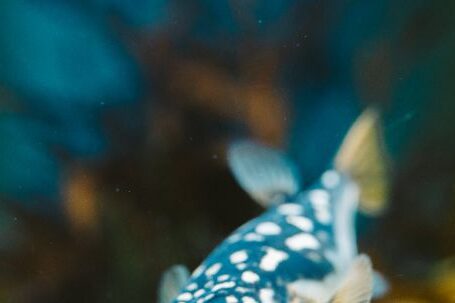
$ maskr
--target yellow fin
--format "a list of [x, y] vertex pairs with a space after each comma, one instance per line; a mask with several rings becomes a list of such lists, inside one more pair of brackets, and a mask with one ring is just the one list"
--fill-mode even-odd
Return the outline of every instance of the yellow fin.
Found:
[[366, 214], [375, 216], [381, 214], [385, 209], [388, 196], [389, 186], [388, 180], [389, 168], [389, 161], [385, 150], [379, 114], [375, 109], [370, 108], [364, 111], [355, 122], [346, 136], [335, 158], [335, 168], [350, 175], [359, 186], [360, 190], [360, 203], [359, 207], [360, 211]]
[[373, 273], [370, 259], [365, 255], [360, 255], [355, 259], [332, 299], [328, 303], [367, 303], [371, 301], [373, 286]]

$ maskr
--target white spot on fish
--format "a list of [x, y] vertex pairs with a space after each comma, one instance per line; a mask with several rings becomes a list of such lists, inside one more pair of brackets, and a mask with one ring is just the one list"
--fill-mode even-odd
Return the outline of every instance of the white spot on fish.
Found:
[[198, 298], [203, 295], [205, 294], [205, 290], [204, 289], [200, 289], [194, 293], [194, 295], [197, 299]]
[[221, 289], [231, 288], [235, 287], [235, 282], [231, 281], [230, 282], [226, 282], [215, 285], [212, 289], [212, 291], [216, 292], [217, 291]]
[[313, 205], [315, 212], [316, 219], [321, 223], [323, 224], [327, 224], [331, 222], [331, 215], [329, 209], [329, 195], [325, 190], [317, 189], [315, 190], [310, 191], [309, 196], [310, 199]]
[[227, 296], [226, 299], [226, 303], [238, 303], [238, 299], [234, 296], [230, 295], [231, 296]]
[[325, 231], [321, 230], [316, 233], [316, 237], [320, 240], [319, 241], [323, 242], [327, 242], [329, 239], [329, 234]]
[[239, 234], [234, 234], [229, 237], [227, 239], [228, 242], [233, 243], [239, 241], [241, 239], [241, 235]]
[[259, 265], [260, 268], [265, 271], [274, 271], [282, 261], [288, 259], [288, 254], [270, 247], [266, 248], [266, 253], [262, 258]]
[[195, 277], [197, 277], [201, 275], [205, 268], [205, 266], [203, 265], [201, 265], [197, 267], [194, 271], [192, 275]]
[[286, 220], [289, 224], [293, 225], [301, 230], [309, 232], [310, 231], [313, 229], [313, 222], [309, 219], [305, 217], [297, 216], [288, 216], [286, 219]]
[[290, 237], [285, 240], [285, 244], [292, 250], [299, 251], [297, 250], [308, 249], [317, 249], [321, 246], [320, 245], [319, 241], [312, 235], [307, 233], [302, 233]]
[[273, 303], [274, 301], [274, 293], [273, 289], [268, 288], [264, 288], [259, 291], [259, 297], [261, 301], [261, 303]]
[[229, 258], [231, 263], [234, 264], [241, 263], [247, 260], [248, 259], [248, 255], [246, 251], [244, 250], [240, 250], [242, 251], [238, 251], [232, 254], [231, 254]]
[[228, 280], [230, 276], [226, 274], [220, 276], [216, 279], [221, 282], [226, 281]]
[[248, 289], [243, 287], [236, 287], [235, 290], [240, 293], [244, 293], [248, 292]]
[[251, 271], [246, 271], [241, 275], [241, 279], [245, 282], [250, 283], [255, 283], [259, 281], [260, 279], [259, 275]]
[[205, 273], [208, 276], [212, 276], [216, 274], [220, 270], [222, 266], [221, 263], [215, 263], [215, 264], [208, 268]]
[[327, 191], [320, 189], [314, 189], [309, 192], [309, 198], [315, 208], [326, 207], [328, 206], [330, 197]]
[[264, 237], [255, 233], [249, 233], [244, 236], [244, 240], [247, 241], [255, 242], [255, 241], [259, 242], [264, 240]]
[[196, 283], [192, 283], [188, 285], [186, 289], [190, 291], [193, 291], [198, 288], [198, 285]]
[[237, 269], [241, 271], [245, 269], [247, 266], [245, 263], [239, 263], [241, 264], [237, 264], [236, 267]]
[[257, 302], [253, 297], [245, 296], [243, 297], [242, 298], [242, 302], [245, 303], [257, 303]]
[[329, 211], [325, 210], [316, 210], [316, 218], [320, 223], [324, 224], [328, 224], [331, 222], [332, 218], [332, 217]]
[[209, 293], [204, 299], [204, 301], [207, 301], [213, 298], [214, 297], [216, 296], [212, 293]]
[[318, 253], [314, 251], [311, 251], [307, 253], [306, 256], [308, 259], [314, 262], [320, 262], [322, 260], [322, 256]]
[[263, 235], [277, 235], [282, 232], [280, 226], [275, 223], [271, 222], [264, 222], [257, 225], [256, 230], [257, 233]]
[[191, 293], [187, 292], [180, 294], [176, 299], [180, 301], [188, 301], [192, 299], [193, 297]]
[[322, 179], [322, 183], [326, 188], [331, 189], [335, 188], [339, 183], [340, 181], [340, 175], [334, 170], [329, 170], [324, 173], [321, 178]]
[[298, 215], [302, 214], [303, 210], [303, 208], [301, 205], [293, 203], [285, 203], [287, 204], [283, 204], [277, 207], [277, 210], [280, 214], [285, 215]]

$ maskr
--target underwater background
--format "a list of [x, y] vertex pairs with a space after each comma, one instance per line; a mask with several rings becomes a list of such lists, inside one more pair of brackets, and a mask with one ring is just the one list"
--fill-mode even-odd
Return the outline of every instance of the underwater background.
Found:
[[233, 230], [262, 211], [237, 185], [224, 162], [227, 143], [240, 138], [250, 138], [286, 150], [298, 163], [305, 184], [310, 184], [329, 166], [350, 126], [365, 108], [375, 108], [381, 113], [380, 130], [384, 148], [380, 158], [388, 163], [385, 180], [366, 180], [378, 187], [387, 185], [386, 197], [373, 205], [362, 204], [357, 224], [360, 250], [371, 255], [375, 266], [391, 284], [389, 294], [377, 302], [455, 302], [455, 2], [447, 0], [367, 0], [40, 0], [1, 0], [0, 5], [0, 302], [155, 302], [161, 272], [175, 263], [185, 263], [193, 270], [217, 244]]

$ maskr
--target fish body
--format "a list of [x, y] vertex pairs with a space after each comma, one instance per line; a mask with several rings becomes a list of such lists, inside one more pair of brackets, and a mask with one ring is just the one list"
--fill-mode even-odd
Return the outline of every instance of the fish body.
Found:
[[357, 303], [370, 301], [372, 290], [372, 273], [370, 261], [367, 256], [358, 256], [353, 222], [359, 195], [357, 186], [347, 175], [334, 169], [327, 170], [314, 185], [304, 191], [300, 187], [299, 175], [292, 162], [278, 151], [249, 142], [242, 142], [232, 146], [228, 154], [228, 161], [233, 172], [242, 187], [256, 200], [268, 208], [265, 212], [240, 227], [221, 243], [191, 275], [178, 291], [173, 303], [284, 303], [290, 302], [307, 303], [342, 302]]

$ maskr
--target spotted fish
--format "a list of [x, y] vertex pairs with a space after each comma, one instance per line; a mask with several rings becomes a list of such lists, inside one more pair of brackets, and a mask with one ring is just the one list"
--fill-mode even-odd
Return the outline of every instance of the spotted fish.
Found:
[[160, 303], [327, 303], [355, 303], [370, 302], [373, 291], [373, 271], [369, 256], [358, 254], [354, 227], [354, 218], [357, 208], [359, 193], [357, 185], [346, 174], [334, 169], [327, 170], [311, 187], [302, 190], [298, 171], [292, 161], [279, 151], [247, 141], [233, 144], [228, 151], [228, 163], [240, 186], [254, 199], [267, 208], [262, 214], [240, 227], [221, 243], [191, 275], [183, 266], [175, 266], [166, 272], [162, 280], [160, 295]]

